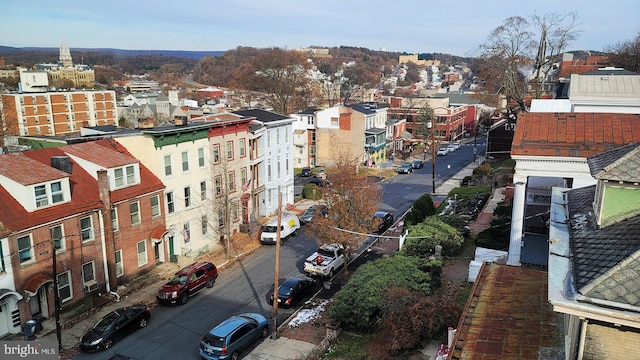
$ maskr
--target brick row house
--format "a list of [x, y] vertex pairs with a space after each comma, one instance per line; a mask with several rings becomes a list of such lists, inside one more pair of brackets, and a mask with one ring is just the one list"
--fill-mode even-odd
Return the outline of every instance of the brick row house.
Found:
[[[54, 291], [58, 293], [63, 310], [91, 301], [99, 293], [115, 293], [119, 285], [149, 270], [155, 265], [151, 248], [151, 234], [158, 228], [165, 228], [164, 211], [162, 193], [164, 186], [158, 178], [114, 141], [102, 140], [96, 142], [77, 144], [10, 154], [0, 156], [0, 214], [2, 274], [0, 278], [0, 335], [19, 332], [26, 321], [34, 318], [48, 321], [54, 314]], [[54, 279], [58, 286], [54, 290]]]

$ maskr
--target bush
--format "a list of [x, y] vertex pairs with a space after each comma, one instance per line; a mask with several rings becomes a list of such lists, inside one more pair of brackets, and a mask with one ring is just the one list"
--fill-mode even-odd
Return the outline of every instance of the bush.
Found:
[[493, 171], [492, 166], [486, 163], [482, 163], [484, 164], [481, 164], [473, 170], [473, 175], [480, 175], [478, 176], [490, 174]]
[[439, 296], [429, 296], [399, 288], [392, 288], [385, 291], [385, 307], [381, 330], [375, 337], [386, 344], [386, 349], [392, 356], [421, 346], [422, 339], [430, 339], [442, 332], [451, 324], [456, 324], [462, 312], [461, 308], [454, 302]]
[[464, 239], [456, 229], [442, 221], [438, 216], [431, 216], [420, 223], [409, 227], [407, 239], [401, 252], [409, 256], [428, 257], [434, 254], [436, 245], [442, 245], [442, 256], [454, 256], [460, 252]]
[[333, 320], [338, 322], [347, 329], [372, 330], [374, 326], [382, 315], [385, 301], [383, 290], [392, 287], [399, 287], [429, 295], [433, 292], [431, 275], [421, 269], [420, 264], [423, 260], [413, 257], [397, 255], [390, 258], [377, 260], [364, 264], [355, 271], [349, 281], [336, 295], [328, 313]]
[[436, 209], [429, 193], [424, 194], [415, 201], [413, 206], [411, 210], [407, 214], [405, 218], [405, 222], [411, 225], [414, 225], [423, 221], [426, 217], [434, 215], [436, 213]]
[[[302, 193], [302, 197], [306, 199], [310, 199], [317, 200], [322, 199], [323, 194], [322, 191], [317, 185], [313, 184], [307, 184], [303, 189]], [[314, 192], [315, 189], [315, 193]], [[315, 198], [314, 197], [315, 194]]]

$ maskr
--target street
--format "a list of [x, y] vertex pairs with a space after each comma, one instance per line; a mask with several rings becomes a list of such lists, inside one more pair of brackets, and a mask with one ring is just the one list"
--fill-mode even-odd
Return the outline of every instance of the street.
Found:
[[[273, 313], [273, 307], [267, 303], [266, 294], [274, 280], [274, 270], [275, 246], [266, 245], [222, 272], [213, 288], [204, 290], [192, 297], [188, 303], [182, 306], [158, 306], [153, 309], [151, 318], [147, 327], [134, 332], [115, 344], [109, 350], [95, 354], [78, 353], [73, 359], [108, 359], [115, 355], [125, 356], [136, 359], [199, 359], [198, 351], [199, 341], [206, 332], [229, 316], [244, 312], [257, 312], [271, 318]], [[432, 178], [431, 173], [431, 164], [429, 160], [422, 169], [416, 169], [410, 174], [400, 174], [380, 183], [383, 190], [383, 201], [379, 209], [391, 212], [396, 219], [403, 215], [417, 198], [423, 194], [431, 191]], [[315, 239], [306, 234], [304, 229], [296, 236], [291, 236], [282, 243], [280, 261], [280, 278], [303, 275], [303, 260], [317, 249], [318, 244]], [[455, 152], [436, 158], [436, 172], [438, 181], [445, 181], [473, 161], [473, 145], [466, 144]], [[283, 323], [289, 315], [296, 311], [294, 309], [278, 309], [278, 324]], [[484, 142], [479, 143], [479, 153], [484, 152]], [[296, 179], [296, 186], [299, 180], [308, 181], [309, 178]]]

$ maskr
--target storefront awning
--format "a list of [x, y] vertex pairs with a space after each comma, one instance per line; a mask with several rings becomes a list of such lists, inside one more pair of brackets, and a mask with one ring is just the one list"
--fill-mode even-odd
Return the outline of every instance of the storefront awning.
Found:
[[53, 281], [52, 275], [43, 273], [39, 273], [32, 276], [26, 283], [23, 288], [26, 293], [31, 296], [35, 295], [40, 287], [45, 283]]

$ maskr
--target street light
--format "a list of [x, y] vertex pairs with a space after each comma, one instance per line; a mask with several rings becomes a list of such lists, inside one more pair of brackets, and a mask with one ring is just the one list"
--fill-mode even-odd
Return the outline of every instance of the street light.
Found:
[[435, 194], [435, 145], [434, 132], [433, 119], [429, 119], [427, 123], [427, 127], [430, 131], [431, 135], [431, 145], [430, 143], [431, 150], [432, 162], [431, 160], [432, 168], [432, 194]]

